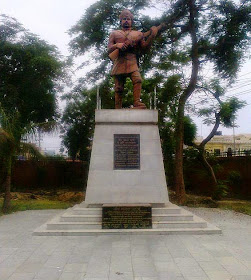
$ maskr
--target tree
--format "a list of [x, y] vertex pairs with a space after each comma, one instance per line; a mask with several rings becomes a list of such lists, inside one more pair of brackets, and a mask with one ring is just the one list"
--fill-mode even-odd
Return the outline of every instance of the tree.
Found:
[[[244, 106], [245, 106], [245, 102], [239, 100], [235, 97], [230, 98], [223, 102], [222, 99], [224, 97], [225, 89], [219, 86], [219, 81], [213, 80], [209, 85], [201, 87], [200, 90], [204, 91], [206, 95], [206, 101], [205, 98], [201, 99], [199, 109], [195, 110], [199, 116], [204, 117], [204, 124], [213, 125], [211, 132], [203, 140], [200, 144], [196, 144], [193, 142], [189, 144], [197, 149], [199, 153], [199, 158], [205, 167], [213, 182], [212, 186], [215, 193], [219, 184], [219, 183], [216, 177], [214, 170], [207, 159], [206, 151], [205, 147], [208, 142], [215, 136], [218, 129], [221, 124], [225, 127], [235, 127], [234, 121], [236, 117], [237, 112]], [[210, 95], [214, 98], [210, 101]], [[218, 102], [216, 105], [214, 101]], [[210, 107], [208, 105], [211, 103]]]
[[5, 188], [4, 212], [8, 211], [10, 203], [11, 174], [14, 156], [20, 151], [20, 148], [29, 148], [26, 144], [21, 141], [23, 136], [41, 127], [50, 128], [52, 123], [54, 123], [57, 117], [56, 94], [57, 90], [59, 90], [58, 83], [63, 74], [63, 64], [55, 47], [42, 40], [37, 36], [29, 32], [19, 23], [16, 20], [5, 15], [1, 15], [0, 19], [1, 23], [0, 32], [0, 125], [1, 129], [0, 134], [1, 155], [4, 160], [6, 173], [4, 184]]
[[[141, 14], [144, 7], [156, 4], [151, 1], [116, 1], [100, 0], [88, 8], [82, 18], [69, 32], [75, 37], [70, 41], [74, 55], [82, 55], [92, 50], [97, 67], [90, 71], [82, 81], [92, 81], [107, 76], [110, 65], [106, 52], [107, 41], [110, 30], [118, 26], [117, 16], [119, 11], [125, 7], [132, 10], [136, 16], [136, 28], [146, 30], [153, 25], [158, 25], [164, 21], [168, 30], [157, 39], [151, 51], [139, 58], [144, 74], [155, 78], [160, 77], [162, 85], [166, 84], [172, 86], [172, 83], [168, 83], [172, 77], [176, 78], [176, 86], [175, 91], [166, 86], [166, 96], [172, 97], [177, 106], [177, 111], [175, 115], [175, 140], [176, 144], [175, 153], [175, 184], [177, 199], [182, 204], [185, 199], [185, 188], [183, 176], [184, 119], [187, 100], [196, 93], [199, 86], [207, 83], [206, 78], [202, 70], [210, 66], [213, 71], [212, 75], [221, 79], [222, 83], [233, 84], [241, 64], [245, 57], [245, 52], [250, 43], [250, 20], [251, 6], [250, 1], [240, 1], [236, 3], [230, 0], [225, 1], [207, 0], [192, 0], [158, 1], [162, 14], [155, 20]], [[167, 113], [160, 112], [163, 116]], [[177, 96], [173, 96], [173, 91]]]

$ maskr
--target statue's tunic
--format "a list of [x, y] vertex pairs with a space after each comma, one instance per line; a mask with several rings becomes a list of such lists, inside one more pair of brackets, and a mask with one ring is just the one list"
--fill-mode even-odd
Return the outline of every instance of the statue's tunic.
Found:
[[130, 46], [124, 51], [119, 51], [119, 55], [118, 57], [114, 62], [112, 70], [111, 75], [115, 75], [128, 74], [137, 71], [139, 71], [137, 60], [137, 52], [140, 48], [143, 40], [143, 33], [139, 31], [136, 31], [132, 30], [128, 33], [127, 33], [122, 30], [114, 30], [110, 35], [108, 47], [108, 49], [113, 45], [117, 43], [123, 43], [127, 41], [131, 42], [130, 43]]

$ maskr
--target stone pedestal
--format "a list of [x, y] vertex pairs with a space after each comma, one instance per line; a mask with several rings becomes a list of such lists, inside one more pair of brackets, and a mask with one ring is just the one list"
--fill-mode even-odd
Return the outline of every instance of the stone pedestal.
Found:
[[[89, 172], [85, 202], [89, 207], [96, 206], [103, 204], [150, 204], [154, 206], [167, 204], [169, 200], [168, 196], [160, 140], [157, 123], [158, 119], [158, 114], [157, 110], [138, 110], [122, 109], [120, 110], [96, 110], [95, 117], [95, 130]], [[128, 146], [131, 142], [128, 153], [121, 148], [121, 144], [127, 141]], [[124, 160], [119, 161], [117, 156], [119, 153], [124, 154]]]
[[221, 230], [189, 212], [169, 202], [162, 157], [159, 134], [157, 125], [158, 115], [157, 110], [97, 110], [95, 117], [96, 122], [85, 202], [68, 209], [64, 212], [41, 226], [34, 231], [34, 235], [56, 235], [76, 236], [110, 234], [209, 234], [221, 233]]

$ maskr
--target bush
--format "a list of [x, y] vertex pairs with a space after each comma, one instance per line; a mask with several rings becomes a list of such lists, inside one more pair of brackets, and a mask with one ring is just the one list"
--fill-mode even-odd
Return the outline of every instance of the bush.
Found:
[[219, 181], [214, 190], [214, 191], [212, 195], [212, 199], [215, 200], [220, 200], [225, 197], [227, 196], [229, 189], [228, 185], [226, 185], [226, 181]]

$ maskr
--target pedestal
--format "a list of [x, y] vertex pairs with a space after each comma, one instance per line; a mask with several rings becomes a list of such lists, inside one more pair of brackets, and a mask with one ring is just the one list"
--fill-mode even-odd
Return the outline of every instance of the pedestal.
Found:
[[96, 110], [95, 117], [95, 128], [91, 158], [89, 172], [85, 202], [89, 207], [106, 204], [136, 204], [140, 206], [142, 204], [149, 204], [153, 206], [167, 204], [169, 200], [168, 195], [164, 169], [159, 133], [157, 124], [158, 120], [158, 114], [157, 110], [142, 110], [119, 109], [115, 110]]

